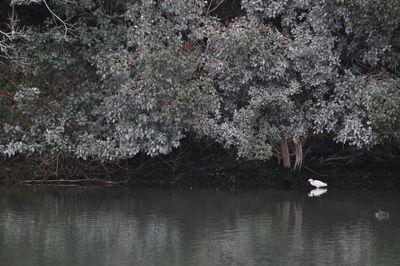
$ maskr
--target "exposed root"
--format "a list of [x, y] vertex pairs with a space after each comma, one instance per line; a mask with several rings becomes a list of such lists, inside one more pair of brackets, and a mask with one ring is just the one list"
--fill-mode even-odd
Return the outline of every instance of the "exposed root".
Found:
[[295, 157], [294, 170], [298, 169], [300, 170], [302, 166], [303, 162], [303, 151], [301, 142], [299, 138], [300, 137], [294, 136], [292, 140], [294, 144], [295, 150]]

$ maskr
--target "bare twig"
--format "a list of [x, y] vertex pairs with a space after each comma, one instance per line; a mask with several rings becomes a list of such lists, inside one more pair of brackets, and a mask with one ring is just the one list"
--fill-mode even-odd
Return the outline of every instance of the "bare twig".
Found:
[[69, 32], [72, 25], [71, 25], [67, 23], [63, 20], [54, 12], [53, 11], [48, 5], [46, 0], [43, 0], [43, 2], [48, 10], [53, 16], [54, 17], [63, 24], [64, 28], [64, 33], [63, 38], [66, 39], [68, 32]]
[[[43, 3], [47, 9], [55, 19], [62, 23], [64, 29], [64, 33], [63, 38], [66, 39], [67, 35], [73, 27], [71, 24], [69, 24], [53, 11], [48, 4], [47, 0], [16, 0], [11, 2], [11, 13], [9, 17], [9, 22], [7, 26], [9, 30], [8, 32], [0, 30], [0, 49], [1, 57], [10, 58], [13, 58], [9, 52], [14, 46], [14, 41], [21, 39], [25, 39], [26, 37], [24, 29], [18, 29], [18, 23], [19, 21], [16, 14], [15, 9], [15, 5], [28, 5], [34, 3], [38, 3], [43, 2]], [[69, 4], [70, 3], [77, 3], [73, 0], [65, 0], [65, 3]]]
[[9, 50], [11, 50], [13, 46], [13, 41], [18, 38], [16, 37], [23, 36], [16, 30], [17, 20], [14, 5], [11, 6], [12, 9], [12, 13], [10, 15], [8, 26], [9, 30], [9, 32], [1, 31], [0, 29], [0, 37], [2, 37], [0, 40], [0, 52], [4, 54], [6, 58], [11, 58], [11, 55], [9, 54]]
[[216, 3], [216, 6], [211, 9], [210, 9], [214, 1], [212, 0], [211, 0], [209, 6], [208, 6], [206, 14], [208, 14], [216, 10], [225, 0], [221, 0], [217, 5]]

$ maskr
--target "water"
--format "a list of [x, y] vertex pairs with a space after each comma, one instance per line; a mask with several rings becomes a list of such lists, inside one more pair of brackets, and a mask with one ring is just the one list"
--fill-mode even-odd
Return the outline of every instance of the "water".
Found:
[[[400, 194], [396, 192], [375, 192], [331, 191], [318, 198], [309, 198], [305, 191], [285, 191], [275, 190], [240, 192], [191, 191], [183, 192], [159, 190], [91, 189], [46, 189], [21, 188], [17, 189], [0, 189], [0, 265], [8, 266], [103, 265], [292, 265], [400, 265]], [[378, 208], [390, 212], [389, 220], [378, 221], [373, 215]]]

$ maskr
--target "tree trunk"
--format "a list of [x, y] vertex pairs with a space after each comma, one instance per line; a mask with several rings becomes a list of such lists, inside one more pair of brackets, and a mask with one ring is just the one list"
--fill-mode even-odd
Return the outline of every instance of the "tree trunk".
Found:
[[281, 139], [280, 150], [281, 148], [281, 156], [283, 168], [290, 168], [290, 157], [288, 145], [287, 140], [287, 138], [283, 137]]
[[303, 154], [302, 145], [300, 140], [296, 135], [292, 140], [294, 144], [295, 150], [295, 159], [294, 170], [298, 169], [300, 170], [302, 166], [303, 160]]

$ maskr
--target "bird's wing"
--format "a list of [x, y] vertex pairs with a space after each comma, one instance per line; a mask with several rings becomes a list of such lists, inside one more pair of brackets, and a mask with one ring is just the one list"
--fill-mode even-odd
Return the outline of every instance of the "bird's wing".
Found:
[[317, 180], [316, 179], [315, 184], [318, 186], [327, 186], [327, 184], [321, 181]]

